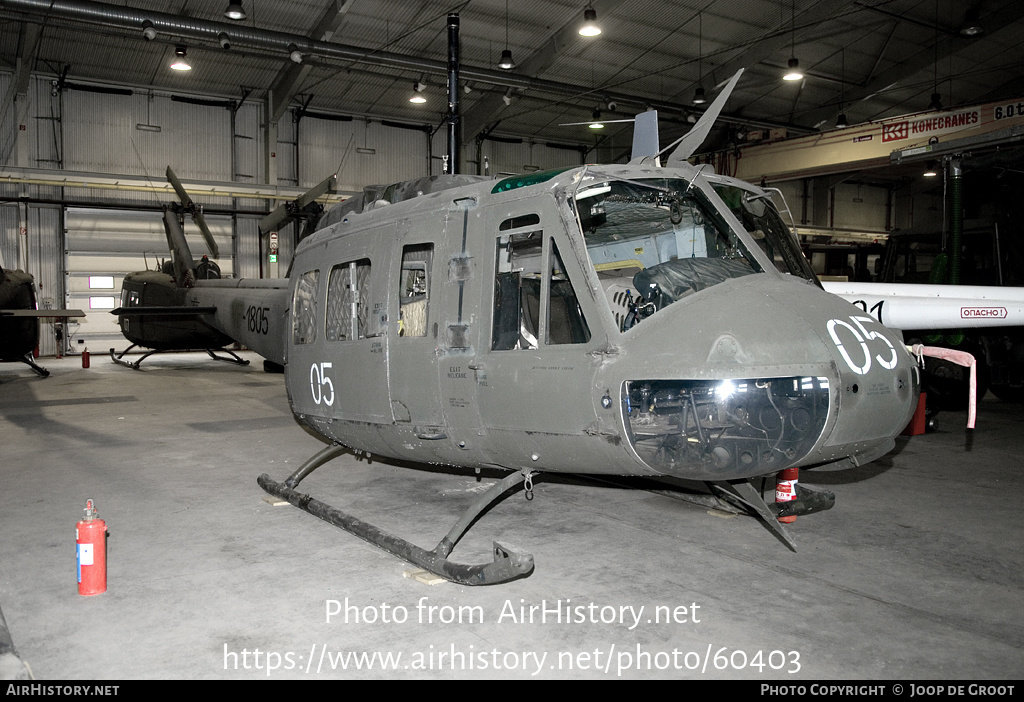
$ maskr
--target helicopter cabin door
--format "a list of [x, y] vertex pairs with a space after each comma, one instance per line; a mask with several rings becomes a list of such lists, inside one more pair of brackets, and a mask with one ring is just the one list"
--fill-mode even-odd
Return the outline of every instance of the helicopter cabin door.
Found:
[[[487, 384], [480, 387], [479, 404], [483, 425], [502, 454], [517, 457], [521, 465], [537, 465], [539, 447], [563, 446], [566, 435], [579, 436], [596, 420], [591, 388], [595, 371], [591, 352], [595, 344], [588, 319], [596, 319], [596, 313], [579, 294], [585, 290], [584, 274], [574, 256], [554, 198], [531, 197], [489, 208], [482, 267], [490, 284], [481, 292], [485, 320], [489, 316], [489, 340], [484, 334], [482, 364], [486, 370]], [[551, 449], [543, 458], [552, 459]]]

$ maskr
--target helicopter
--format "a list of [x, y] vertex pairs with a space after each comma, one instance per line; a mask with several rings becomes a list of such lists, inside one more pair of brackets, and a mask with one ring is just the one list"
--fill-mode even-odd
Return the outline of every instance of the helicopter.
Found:
[[[638, 117], [633, 159], [628, 165], [589, 165], [503, 178], [449, 175], [374, 188], [330, 210], [294, 253], [284, 326], [285, 381], [292, 411], [301, 426], [330, 443], [281, 483], [264, 474], [257, 479], [263, 490], [446, 579], [466, 585], [495, 584], [526, 576], [535, 568], [531, 553], [496, 541], [491, 563], [457, 564], [448, 557], [469, 526], [500, 497], [521, 485], [530, 498], [535, 476], [542, 473], [666, 477], [710, 483], [760, 516], [792, 547], [792, 541], [751, 481], [789, 467], [842, 469], [866, 463], [890, 451], [916, 408], [920, 383], [918, 364], [897, 334], [860, 309], [824, 291], [765, 190], [685, 161], [704, 137], [739, 77], [738, 73], [691, 132], [664, 150], [652, 145], [647, 113]], [[296, 489], [313, 471], [345, 452], [426, 463], [509, 471], [469, 508], [434, 549], [428, 550], [384, 531]], [[193, 304], [204, 304], [204, 289], [196, 287]]]
[[[84, 317], [85, 313], [79, 309], [36, 309], [34, 276], [21, 270], [5, 270], [0, 261], [0, 362], [21, 362], [27, 364], [38, 376], [49, 377], [49, 371], [35, 362], [33, 351], [39, 344], [39, 320], [43, 318], [67, 319], [73, 317]], [[62, 322], [58, 334], [62, 333]]]
[[[917, 408], [921, 381], [918, 357], [872, 313], [824, 290], [772, 201], [770, 191], [686, 161], [706, 137], [741, 74], [739, 70], [688, 134], [659, 149], [656, 112], [637, 114], [631, 162], [623, 165], [585, 165], [502, 178], [449, 174], [372, 187], [317, 216], [316, 231], [298, 243], [287, 280], [201, 279], [180, 228], [168, 225], [168, 239], [179, 273], [169, 285], [177, 298], [158, 312], [189, 314], [283, 367], [289, 402], [296, 422], [328, 444], [280, 483], [264, 473], [256, 481], [263, 490], [446, 580], [468, 585], [497, 584], [527, 576], [534, 570], [534, 556], [519, 547], [495, 542], [490, 563], [460, 564], [448, 558], [459, 539], [497, 500], [521, 487], [531, 499], [534, 477], [545, 472], [705, 483], [713, 501], [755, 514], [792, 550], [796, 545], [778, 518], [829, 509], [835, 495], [804, 486], [795, 501], [768, 505], [753, 483], [789, 469], [841, 470], [862, 465], [888, 453]], [[482, 493], [431, 551], [399, 538], [296, 489], [314, 471], [344, 453], [508, 473]]]
[[[191, 198], [169, 165], [165, 175], [179, 197], [180, 203], [164, 207], [163, 222], [171, 257], [156, 270], [128, 274], [122, 283], [121, 306], [111, 312], [118, 316], [120, 329], [132, 345], [119, 353], [109, 349], [113, 362], [138, 370], [145, 359], [157, 352], [203, 349], [214, 359], [244, 365], [250, 363], [225, 347], [238, 340], [243, 329], [253, 336], [248, 346], [264, 355], [264, 370], [279, 373], [284, 363], [283, 349], [276, 340], [282, 338], [281, 325], [287, 308], [283, 300], [288, 280], [266, 279], [222, 279], [219, 266], [206, 255], [194, 260], [183, 229], [184, 214], [188, 212], [198, 227], [213, 258], [219, 255], [218, 247], [203, 217], [202, 209]], [[299, 197], [278, 207], [260, 222], [260, 232], [265, 234], [292, 220], [305, 223], [300, 238], [314, 230], [324, 209], [316, 198], [334, 192], [337, 176], [331, 175]], [[244, 315], [217, 314], [217, 303], [224, 311], [226, 302], [236, 297], [229, 289], [244, 290], [242, 299], [234, 304], [244, 304]], [[138, 346], [152, 349], [133, 362], [124, 361], [124, 356]], [[189, 290], [194, 287], [204, 288], [205, 298], [202, 303], [192, 300], [186, 304]]]

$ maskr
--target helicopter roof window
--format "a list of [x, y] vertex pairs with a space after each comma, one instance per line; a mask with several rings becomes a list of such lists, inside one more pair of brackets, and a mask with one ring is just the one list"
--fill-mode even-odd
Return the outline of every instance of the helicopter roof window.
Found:
[[729, 279], [760, 272], [760, 265], [700, 190], [692, 187], [692, 182], [679, 178], [629, 180], [604, 179], [587, 181], [586, 177], [572, 199], [590, 258], [622, 331], [649, 315], [679, 299]]

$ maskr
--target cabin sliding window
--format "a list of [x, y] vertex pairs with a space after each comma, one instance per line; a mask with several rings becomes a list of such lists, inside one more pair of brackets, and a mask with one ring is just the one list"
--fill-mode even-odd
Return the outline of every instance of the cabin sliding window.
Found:
[[405, 337], [422, 337], [427, 335], [428, 313], [428, 306], [430, 291], [430, 274], [434, 245], [432, 243], [403, 246], [402, 261], [399, 283], [399, 335]]
[[316, 341], [316, 311], [318, 294], [319, 270], [313, 270], [302, 274], [299, 278], [294, 292], [292, 312], [293, 326], [293, 344], [309, 344]]
[[354, 340], [367, 337], [370, 301], [370, 284], [371, 264], [369, 259], [362, 259], [335, 266], [331, 271], [328, 289], [326, 324], [326, 337], [328, 341]]
[[501, 223], [496, 245], [495, 283], [491, 350], [536, 349], [543, 345], [586, 343], [590, 338], [589, 328], [581, 312], [573, 286], [567, 275], [556, 245], [550, 237], [545, 237], [537, 215], [531, 214], [508, 219]]

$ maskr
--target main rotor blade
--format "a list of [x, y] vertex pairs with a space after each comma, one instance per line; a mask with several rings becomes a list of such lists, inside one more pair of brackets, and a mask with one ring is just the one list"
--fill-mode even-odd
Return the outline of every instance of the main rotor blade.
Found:
[[219, 259], [219, 248], [212, 234], [205, 221], [201, 208], [197, 207], [193, 214], [193, 220], [200, 230], [206, 243], [211, 256], [215, 259]]
[[184, 208], [191, 210], [195, 205], [191, 198], [176, 175], [169, 165], [166, 170], [166, 178], [177, 194]]
[[647, 158], [656, 159], [660, 147], [658, 125], [658, 112], [652, 109], [638, 114], [635, 119], [632, 149], [630, 164], [638, 164]]
[[744, 70], [740, 68], [730, 80], [725, 88], [712, 103], [699, 120], [689, 132], [671, 145], [662, 150], [659, 155], [678, 144], [666, 162], [666, 166], [676, 166], [687, 160], [701, 145], [709, 133]]
[[335, 192], [337, 178], [337, 174], [332, 174], [294, 200], [281, 204], [260, 221], [259, 228], [260, 232], [264, 234], [273, 231], [277, 231], [281, 224], [291, 217], [296, 216], [308, 205], [325, 194]]

